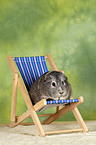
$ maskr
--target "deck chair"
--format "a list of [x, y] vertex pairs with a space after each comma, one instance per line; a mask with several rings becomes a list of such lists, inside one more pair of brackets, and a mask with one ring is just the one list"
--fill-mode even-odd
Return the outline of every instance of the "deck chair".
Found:
[[[31, 117], [37, 129], [40, 136], [44, 137], [45, 135], [54, 134], [64, 133], [81, 131], [86, 132], [88, 131], [87, 127], [80, 114], [77, 108], [77, 106], [83, 103], [83, 97], [80, 96], [79, 98], [75, 99], [71, 98], [70, 100], [62, 100], [52, 101], [48, 101], [45, 99], [43, 99], [37, 103], [33, 106], [29, 95], [28, 92], [33, 82], [37, 79], [43, 74], [48, 71], [48, 70], [45, 59], [46, 60], [47, 59], [52, 70], [58, 71], [58, 70], [50, 54], [48, 53], [47, 52], [46, 56], [34, 57], [17, 57], [13, 58], [9, 55], [7, 56], [7, 60], [12, 71], [13, 75], [13, 82], [12, 95], [11, 114], [11, 120], [10, 127], [15, 127], [26, 119], [30, 117]], [[80, 127], [79, 129], [62, 130], [58, 131], [52, 131], [44, 132], [42, 124], [48, 124], [54, 121], [59, 118], [63, 115], [72, 110], [73, 113]], [[17, 92], [17, 88], [18, 86], [20, 90], [23, 97], [28, 110], [21, 115], [20, 116], [16, 116], [16, 106]], [[56, 106], [56, 108], [57, 108], [55, 113], [47, 114], [42, 114], [37, 115], [37, 112], [54, 106]], [[40, 116], [44, 116], [48, 117], [41, 122], [40, 123], [39, 117], [42, 117]], [[70, 103], [70, 105], [65, 105], [63, 104]]]

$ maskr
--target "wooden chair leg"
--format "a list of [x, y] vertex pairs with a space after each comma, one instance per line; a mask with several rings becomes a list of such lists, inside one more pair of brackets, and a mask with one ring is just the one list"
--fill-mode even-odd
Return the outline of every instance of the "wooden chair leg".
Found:
[[10, 127], [13, 127], [18, 125], [19, 124], [31, 115], [32, 118], [34, 123], [35, 124], [37, 129], [40, 136], [44, 137], [45, 135], [45, 133], [41, 124], [39, 120], [38, 115], [37, 115], [35, 110], [32, 108], [30, 109], [25, 112], [20, 116], [19, 116], [15, 122], [11, 122]]
[[15, 122], [16, 110], [16, 103], [17, 95], [17, 91], [18, 77], [18, 73], [15, 73], [13, 78], [13, 82], [12, 95], [11, 109], [11, 122]]
[[83, 128], [83, 132], [88, 132], [88, 129], [82, 117], [77, 108], [76, 106], [72, 111], [80, 127]]
[[11, 126], [11, 128], [16, 126], [26, 119], [30, 116], [30, 113], [28, 109], [27, 111], [23, 113], [23, 114], [18, 117], [14, 117], [16, 118], [15, 122], [11, 122], [9, 126], [10, 128]]
[[34, 123], [35, 124], [37, 129], [40, 136], [43, 137], [45, 136], [45, 133], [42, 126], [36, 113], [34, 109], [30, 109], [30, 113]]

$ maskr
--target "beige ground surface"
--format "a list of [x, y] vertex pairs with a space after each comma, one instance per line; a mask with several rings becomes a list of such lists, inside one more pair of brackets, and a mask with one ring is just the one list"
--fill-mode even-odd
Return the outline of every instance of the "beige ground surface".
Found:
[[[87, 133], [77, 132], [79, 133], [60, 134], [47, 136], [46, 137], [42, 137], [38, 136], [37, 130], [36, 129], [34, 125], [26, 126], [18, 125], [18, 126], [13, 128], [9, 128], [8, 125], [0, 125], [0, 145], [96, 145], [96, 121], [87, 121], [86, 124], [89, 130], [89, 132]], [[64, 122], [60, 123], [55, 122], [55, 124], [45, 125], [43, 125], [43, 127], [45, 131], [54, 130], [67, 129], [79, 127], [76, 122], [72, 122], [72, 124]]]

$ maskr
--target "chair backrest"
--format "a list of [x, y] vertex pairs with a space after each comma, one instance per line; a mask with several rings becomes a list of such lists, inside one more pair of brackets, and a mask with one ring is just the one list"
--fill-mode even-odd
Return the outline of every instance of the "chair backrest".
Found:
[[22, 77], [24, 81], [26, 87], [29, 92], [29, 90], [34, 81], [36, 80], [42, 75], [46, 72], [48, 72], [48, 69], [45, 61], [45, 57], [43, 56], [37, 56], [35, 57], [16, 57], [14, 58], [17, 66]]

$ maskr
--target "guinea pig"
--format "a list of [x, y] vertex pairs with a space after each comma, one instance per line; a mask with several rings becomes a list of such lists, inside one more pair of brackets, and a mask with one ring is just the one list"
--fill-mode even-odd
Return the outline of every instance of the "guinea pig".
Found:
[[29, 91], [30, 98], [33, 104], [33, 105], [40, 101], [41, 99], [52, 100], [57, 100], [64, 99], [62, 100], [70, 99], [71, 95], [72, 95], [72, 91], [71, 86], [68, 81], [66, 76], [62, 73], [58, 71], [50, 71], [45, 73], [37, 79], [32, 85]]

